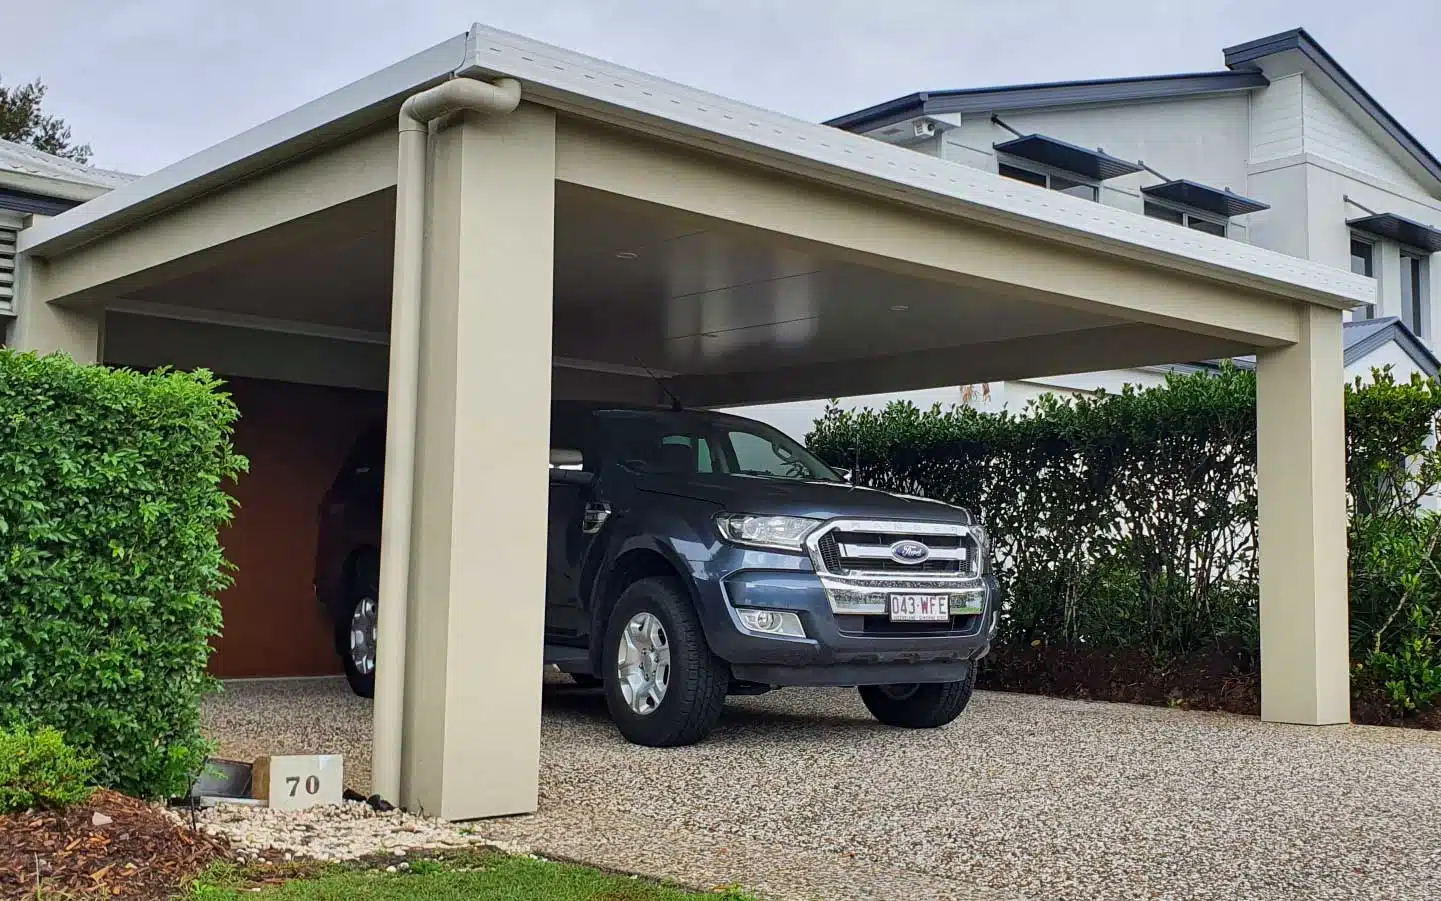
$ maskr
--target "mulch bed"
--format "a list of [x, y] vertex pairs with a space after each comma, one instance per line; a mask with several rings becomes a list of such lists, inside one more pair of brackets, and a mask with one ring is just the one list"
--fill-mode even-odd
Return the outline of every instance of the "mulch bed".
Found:
[[[979, 688], [1071, 698], [1223, 711], [1246, 715], [1260, 715], [1260, 675], [1249, 654], [1216, 652], [1160, 662], [1141, 652], [1047, 646], [997, 646], [986, 659], [977, 678]], [[1441, 730], [1441, 707], [1408, 717], [1396, 717], [1378, 691], [1358, 685], [1352, 701], [1352, 718], [1355, 723]]]
[[[158, 807], [102, 788], [84, 805], [63, 812], [40, 810], [0, 817], [0, 899], [36, 898], [37, 881], [43, 898], [115, 898], [130, 901], [156, 901], [173, 897], [185, 883], [213, 862], [231, 857], [226, 843], [177, 822]], [[94, 824], [98, 813], [102, 824]]]

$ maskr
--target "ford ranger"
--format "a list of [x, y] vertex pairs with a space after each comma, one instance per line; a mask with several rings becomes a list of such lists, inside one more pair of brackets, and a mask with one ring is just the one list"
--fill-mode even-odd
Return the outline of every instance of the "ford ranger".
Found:
[[[884, 724], [915, 728], [944, 726], [964, 711], [996, 628], [997, 602], [985, 531], [969, 511], [943, 503], [855, 486], [784, 434], [762, 423], [723, 413], [557, 401], [552, 408], [544, 659], [582, 684], [600, 686], [619, 731], [632, 742], [655, 747], [700, 741], [716, 723], [727, 695], [757, 693], [785, 686], [856, 686], [866, 707]], [[322, 504], [316, 590], [334, 622], [337, 649], [353, 689], [368, 697], [374, 685], [383, 433], [377, 428], [360, 438]]]

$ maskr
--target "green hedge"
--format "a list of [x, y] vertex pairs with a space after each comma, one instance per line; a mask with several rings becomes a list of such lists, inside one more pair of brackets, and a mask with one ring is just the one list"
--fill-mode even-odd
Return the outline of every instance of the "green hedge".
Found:
[[208, 371], [139, 373], [76, 364], [66, 358], [0, 350], [0, 726], [55, 726], [78, 751], [97, 760], [97, 783], [149, 798], [182, 791], [207, 750], [199, 732], [199, 699], [212, 685], [206, 673], [210, 639], [222, 623], [216, 593], [229, 582], [217, 532], [230, 517], [232, 502], [221, 486], [246, 466], [230, 445], [237, 410]]
[[[1044, 396], [1022, 414], [981, 412], [967, 407], [921, 411], [906, 403], [848, 413], [832, 405], [807, 439], [813, 451], [837, 466], [855, 467], [859, 483], [954, 502], [982, 512], [991, 530], [1005, 602], [1000, 639], [1011, 643], [1144, 652], [1157, 661], [1204, 653], [1254, 659], [1258, 649], [1254, 373], [1228, 366], [1219, 373], [1171, 377], [1164, 387], [1088, 397]], [[1441, 462], [1427, 443], [1441, 410], [1441, 388], [1420, 378], [1399, 384], [1386, 372], [1377, 372], [1373, 383], [1346, 388], [1353, 659], [1363, 684], [1382, 686], [1400, 712], [1423, 708], [1441, 699], [1441, 568], [1441, 520], [1415, 503], [1441, 481]]]

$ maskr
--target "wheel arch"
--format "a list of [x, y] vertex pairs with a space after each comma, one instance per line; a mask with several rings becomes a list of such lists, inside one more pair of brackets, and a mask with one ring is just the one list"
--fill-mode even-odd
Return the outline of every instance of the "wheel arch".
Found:
[[695, 587], [680, 563], [662, 550], [652, 546], [631, 547], [618, 555], [600, 584], [591, 610], [591, 627], [590, 656], [593, 667], [598, 667], [606, 624], [621, 594], [631, 585], [643, 579], [660, 577], [673, 579], [681, 586], [693, 609], [699, 610]]

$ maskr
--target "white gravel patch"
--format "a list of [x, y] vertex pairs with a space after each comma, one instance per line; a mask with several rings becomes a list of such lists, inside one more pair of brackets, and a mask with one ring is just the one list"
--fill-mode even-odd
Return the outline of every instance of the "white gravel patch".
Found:
[[378, 812], [361, 802], [344, 802], [340, 805], [317, 806], [300, 810], [273, 810], [261, 807], [222, 805], [199, 812], [200, 827], [209, 834], [228, 836], [233, 848], [243, 856], [256, 857], [282, 855], [283, 859], [306, 858], [324, 861], [340, 861], [380, 854], [394, 856], [400, 864], [412, 852], [462, 848], [480, 842], [473, 829], [435, 819], [412, 815], [399, 810]]
[[[956, 724], [936, 731], [893, 730], [875, 724], [851, 690], [791, 690], [731, 701], [713, 738], [693, 748], [654, 750], [627, 745], [610, 725], [600, 696], [556, 684], [547, 687], [542, 743], [541, 811], [533, 816], [474, 824], [484, 840], [701, 885], [740, 882], [773, 899], [1126, 899], [1289, 901], [1300, 898], [1441, 899], [1441, 734], [1368, 727], [1307, 728], [1263, 724], [1253, 718], [981, 692]], [[370, 724], [364, 703], [350, 699], [343, 681], [235, 685], [206, 708], [210, 733], [223, 747], [259, 753], [304, 734], [309, 753], [367, 747]]]

